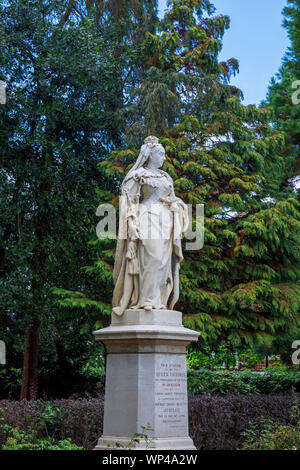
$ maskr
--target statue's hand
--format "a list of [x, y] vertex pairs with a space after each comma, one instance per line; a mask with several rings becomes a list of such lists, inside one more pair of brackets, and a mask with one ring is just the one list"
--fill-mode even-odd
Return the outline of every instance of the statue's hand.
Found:
[[130, 239], [134, 241], [140, 239], [141, 237], [140, 231], [137, 225], [136, 226], [132, 220], [129, 220], [128, 225], [128, 235]]

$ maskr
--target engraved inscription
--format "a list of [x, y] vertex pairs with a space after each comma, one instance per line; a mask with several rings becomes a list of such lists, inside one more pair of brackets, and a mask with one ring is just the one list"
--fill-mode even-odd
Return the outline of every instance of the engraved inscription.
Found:
[[186, 363], [185, 356], [161, 355], [157, 360], [156, 364], [155, 381], [155, 398], [156, 418], [157, 424], [164, 432], [168, 436], [186, 436], [188, 431], [187, 418], [187, 391], [186, 368]]

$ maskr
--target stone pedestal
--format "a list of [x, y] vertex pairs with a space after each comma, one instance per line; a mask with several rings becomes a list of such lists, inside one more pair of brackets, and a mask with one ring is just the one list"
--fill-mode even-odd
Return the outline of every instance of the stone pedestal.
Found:
[[147, 448], [146, 442], [142, 439], [138, 442], [132, 442], [133, 433], [142, 433], [142, 426], [150, 425], [153, 430], [145, 432], [149, 438], [156, 438], [152, 445], [157, 449], [176, 450], [195, 449], [193, 443], [188, 434], [188, 415], [186, 365], [186, 346], [193, 341], [197, 341], [198, 333], [182, 327], [182, 316], [180, 312], [161, 310], [153, 310], [149, 312], [142, 310], [127, 310], [121, 318], [112, 313], [112, 322], [109, 327], [94, 332], [95, 339], [104, 343], [107, 349], [106, 384], [103, 433], [95, 449], [100, 450], [116, 447], [116, 441], [125, 447], [131, 442], [133, 448], [142, 450]]

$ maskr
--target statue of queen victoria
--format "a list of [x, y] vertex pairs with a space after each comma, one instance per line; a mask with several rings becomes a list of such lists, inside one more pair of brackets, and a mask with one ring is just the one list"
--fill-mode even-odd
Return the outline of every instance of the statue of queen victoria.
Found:
[[180, 263], [183, 258], [181, 240], [182, 235], [188, 228], [188, 214], [187, 207], [182, 200], [175, 196], [172, 178], [164, 171], [160, 169], [163, 165], [165, 157], [165, 150], [156, 137], [150, 136], [145, 139], [136, 163], [128, 173], [123, 181], [120, 202], [119, 233], [114, 270], [114, 280], [115, 286], [113, 298], [113, 312], [120, 317], [128, 309], [142, 309], [149, 311], [153, 309], [172, 310], [179, 297], [179, 273]]

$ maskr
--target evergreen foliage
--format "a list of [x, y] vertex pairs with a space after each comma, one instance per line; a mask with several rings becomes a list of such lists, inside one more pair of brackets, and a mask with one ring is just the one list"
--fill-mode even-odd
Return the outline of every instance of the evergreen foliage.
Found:
[[267, 102], [271, 105], [274, 110], [274, 127], [284, 132], [286, 143], [283, 154], [284, 166], [283, 170], [279, 175], [279, 188], [281, 193], [290, 192], [295, 189], [295, 183], [298, 179], [297, 189], [299, 190], [299, 175], [300, 151], [299, 147], [300, 137], [300, 101], [299, 97], [300, 79], [300, 0], [288, 0], [287, 5], [283, 12], [284, 18], [283, 24], [287, 31], [290, 41], [290, 46], [284, 58], [279, 73], [272, 79], [267, 98]]
[[[271, 80], [271, 84], [268, 91], [266, 103], [273, 108], [273, 112], [272, 121], [274, 128], [279, 130], [284, 134], [285, 144], [281, 153], [283, 164], [282, 169], [275, 175], [274, 180], [276, 184], [274, 188], [275, 198], [285, 200], [289, 197], [297, 198], [299, 202], [299, 195], [300, 181], [299, 176], [300, 164], [300, 98], [299, 100], [300, 78], [300, 0], [288, 0], [287, 5], [283, 11], [284, 20], [282, 25], [286, 28], [290, 41], [290, 45], [287, 52], [283, 58], [283, 62], [278, 74]], [[280, 351], [283, 358], [288, 363], [290, 359], [291, 345], [300, 335], [300, 330], [296, 323], [293, 331], [289, 332], [285, 332], [278, 336], [273, 346], [273, 350]], [[295, 258], [295, 267], [299, 261]]]

